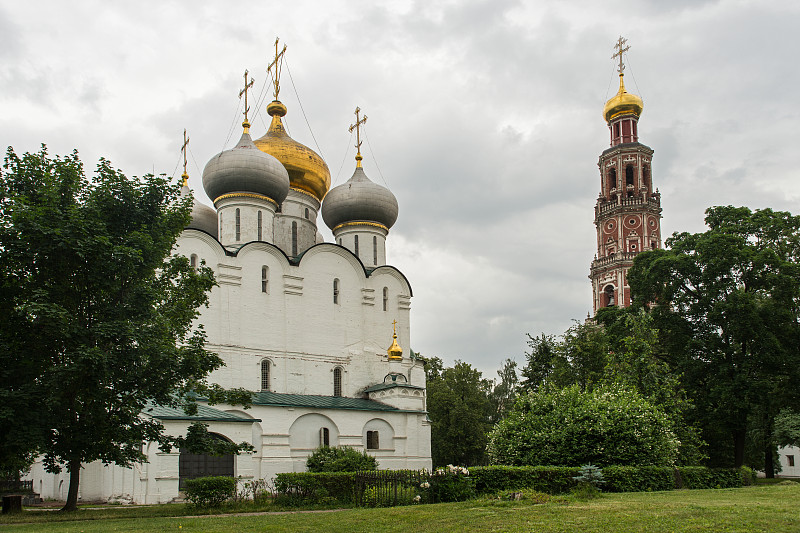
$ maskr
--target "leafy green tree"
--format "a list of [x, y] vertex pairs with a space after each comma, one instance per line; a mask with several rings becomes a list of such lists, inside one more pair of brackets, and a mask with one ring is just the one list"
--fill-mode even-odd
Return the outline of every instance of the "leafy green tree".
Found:
[[489, 396], [491, 407], [491, 413], [490, 422], [494, 424], [503, 418], [513, 405], [517, 395], [519, 381], [519, 377], [517, 373], [517, 365], [515, 361], [511, 359], [506, 359], [502, 364], [501, 368], [497, 371], [499, 380], [492, 383], [492, 387]]
[[[37, 153], [27, 153], [20, 157], [9, 147], [0, 178], [0, 328], [0, 395], [0, 459], [24, 458], [40, 452], [49, 471], [68, 469], [70, 480], [65, 510], [76, 509], [81, 463], [97, 460], [126, 466], [144, 459], [140, 444], [153, 440], [167, 447], [181, 442], [164, 434], [162, 424], [141, 414], [148, 401], [171, 406], [185, 405], [192, 412], [190, 393], [204, 394], [212, 400], [230, 398], [220, 388], [209, 387], [204, 377], [223, 364], [221, 358], [205, 350], [203, 328], [193, 326], [198, 307], [207, 303], [207, 293], [215, 284], [212, 271], [204, 266], [193, 269], [186, 258], [171, 254], [177, 237], [190, 220], [190, 198], [180, 199], [178, 186], [169, 183], [166, 177], [128, 178], [102, 159], [92, 180], [87, 179], [77, 153], [64, 157], [49, 157], [44, 147]], [[202, 427], [195, 427], [195, 442], [202, 442]], [[238, 399], [249, 398], [241, 391]]]
[[485, 460], [485, 449], [490, 426], [491, 404], [489, 397], [491, 382], [482, 378], [482, 373], [465, 362], [457, 361], [452, 368], [444, 368], [438, 376], [427, 381], [427, 406], [431, 424], [431, 442], [434, 467], [449, 464], [469, 466], [483, 464]]
[[557, 340], [553, 336], [542, 333], [540, 336], [536, 337], [527, 334], [530, 351], [525, 353], [526, 363], [521, 372], [523, 378], [520, 384], [520, 389], [525, 392], [538, 390], [540, 386], [547, 382], [553, 371], [556, 361]]
[[377, 470], [378, 464], [377, 460], [372, 456], [368, 454], [366, 450], [359, 451], [349, 446], [319, 446], [307, 459], [306, 465], [309, 472], [352, 472], [366, 470]]
[[679, 446], [670, 419], [664, 412], [634, 391], [622, 388], [597, 386], [590, 391], [584, 391], [576, 384], [562, 389], [548, 387], [520, 396], [511, 412], [492, 431], [488, 448], [491, 461], [498, 464], [521, 465], [579, 466], [585, 464], [606, 465], [650, 465], [665, 466], [674, 464]]
[[[638, 255], [629, 273], [629, 281], [636, 303], [655, 302], [651, 313], [669, 354], [671, 366], [682, 376], [683, 384], [697, 408], [695, 414], [713, 453], [712, 464], [742, 465], [749, 426], [757, 418], [768, 433], [772, 420], [782, 406], [797, 406], [797, 385], [800, 369], [800, 323], [798, 316], [800, 297], [800, 217], [768, 209], [752, 211], [748, 207], [710, 207], [706, 212], [707, 231], [695, 234], [677, 233], [666, 241], [668, 249], [648, 251]], [[765, 467], [768, 473], [772, 471], [771, 450], [764, 449]], [[775, 445], [770, 439], [763, 439], [765, 449]]]

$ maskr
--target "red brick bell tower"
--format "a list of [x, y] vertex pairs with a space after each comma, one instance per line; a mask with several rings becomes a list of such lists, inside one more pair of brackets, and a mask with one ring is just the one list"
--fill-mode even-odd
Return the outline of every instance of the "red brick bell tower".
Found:
[[619, 58], [619, 92], [606, 103], [603, 114], [610, 131], [610, 147], [600, 154], [598, 165], [600, 170], [601, 186], [595, 209], [595, 222], [597, 233], [597, 253], [591, 265], [590, 277], [593, 287], [593, 309], [595, 314], [600, 308], [614, 305], [628, 307], [631, 302], [630, 291], [627, 281], [627, 271], [632, 265], [634, 257], [641, 251], [660, 248], [662, 244], [660, 230], [661, 214], [660, 195], [653, 185], [651, 170], [653, 150], [638, 141], [638, 122], [643, 109], [642, 98], [627, 92], [624, 85], [624, 72], [623, 54], [631, 47], [625, 46], [626, 40], [620, 37], [615, 46], [616, 52], [612, 57]]

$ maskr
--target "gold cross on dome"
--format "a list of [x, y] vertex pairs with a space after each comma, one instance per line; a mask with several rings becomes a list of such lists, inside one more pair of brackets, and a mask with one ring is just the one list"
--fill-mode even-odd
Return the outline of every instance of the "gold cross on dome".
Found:
[[248, 89], [252, 88], [254, 84], [254, 80], [251, 76], [249, 83], [247, 82], [248, 72], [247, 68], [244, 72], [244, 88], [238, 92], [240, 100], [244, 94], [244, 119], [243, 126], [247, 134], [250, 124], [248, 118], [249, 107], [248, 102]]
[[275, 70], [273, 75], [274, 93], [274, 98], [277, 102], [280, 89], [280, 68], [287, 46], [284, 44], [283, 48], [279, 53], [278, 48], [279, 38], [276, 38], [275, 45], [275, 58], [268, 67], [268, 72], [270, 72], [274, 66]]
[[186, 129], [184, 129], [183, 136], [184, 141], [181, 150], [183, 157], [183, 172], [182, 176], [183, 180], [182, 186], [188, 186], [187, 160], [187, 149], [189, 140]]
[[630, 45], [626, 46], [627, 40], [620, 35], [617, 42], [614, 47], [617, 51], [612, 55], [612, 59], [619, 57], [618, 73], [622, 74], [626, 66], [623, 63], [623, 53], [627, 52], [630, 48]]
[[349, 126], [349, 132], [351, 133], [355, 128], [357, 135], [357, 144], [356, 142], [357, 152], [356, 159], [357, 163], [357, 167], [361, 167], [361, 160], [363, 159], [360, 153], [360, 147], [362, 143], [360, 136], [360, 130], [362, 125], [366, 122], [368, 117], [364, 114], [363, 118], [359, 118], [360, 108], [356, 106], [355, 113], [357, 119], [355, 123]]
[[397, 322], [396, 319], [395, 319], [392, 324], [393, 324], [393, 334], [396, 335], [396, 326]]

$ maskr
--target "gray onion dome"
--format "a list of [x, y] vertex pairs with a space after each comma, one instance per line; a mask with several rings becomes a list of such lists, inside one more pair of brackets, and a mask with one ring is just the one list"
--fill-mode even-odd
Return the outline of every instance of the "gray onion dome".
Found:
[[341, 224], [348, 222], [365, 221], [378, 223], [390, 228], [396, 221], [398, 214], [398, 203], [393, 193], [386, 188], [371, 181], [366, 175], [361, 166], [355, 169], [353, 176], [345, 183], [330, 190], [324, 199], [321, 210], [323, 219], [328, 227], [333, 229]]
[[223, 195], [235, 193], [248, 193], [262, 195], [273, 200], [280, 205], [289, 193], [289, 176], [284, 166], [274, 157], [258, 149], [253, 142], [249, 133], [245, 132], [235, 147], [215, 155], [207, 164], [203, 172], [203, 186], [208, 196], [214, 201]]
[[204, 231], [210, 234], [216, 238], [218, 238], [217, 212], [212, 208], [197, 201], [194, 197], [187, 185], [183, 185], [181, 192], [181, 197], [192, 196], [192, 201], [191, 220], [186, 229], [196, 229]]

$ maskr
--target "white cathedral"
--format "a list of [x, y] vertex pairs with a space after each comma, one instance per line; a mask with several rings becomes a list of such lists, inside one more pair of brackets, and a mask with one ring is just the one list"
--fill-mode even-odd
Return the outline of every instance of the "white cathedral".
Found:
[[[350, 446], [375, 456], [381, 469], [431, 469], [430, 426], [426, 411], [426, 385], [423, 365], [410, 349], [410, 314], [411, 286], [400, 270], [386, 264], [386, 238], [399, 213], [396, 198], [388, 189], [369, 180], [362, 167], [359, 149], [354, 175], [347, 182], [330, 190], [330, 171], [320, 155], [289, 137], [281, 120], [288, 110], [277, 98], [266, 107], [272, 121], [265, 135], [253, 141], [245, 114], [244, 132], [235, 147], [212, 157], [203, 171], [203, 186], [215, 208], [194, 201], [191, 223], [177, 240], [177, 252], [190, 258], [191, 265], [205, 264], [213, 270], [218, 283], [198, 321], [207, 330], [207, 349], [221, 355], [226, 365], [210, 375], [210, 381], [228, 388], [241, 387], [255, 392], [250, 410], [228, 405], [202, 406], [194, 417], [172, 408], [153, 406], [142, 415], [159, 419], [171, 435], [182, 435], [194, 421], [203, 421], [217, 438], [251, 443], [255, 451], [222, 457], [189, 454], [178, 450], [163, 454], [154, 442], [142, 448], [149, 461], [127, 468], [95, 462], [83, 466], [79, 497], [85, 501], [103, 500], [158, 504], [178, 499], [184, 480], [205, 475], [231, 475], [246, 480], [273, 478], [277, 473], [304, 471], [307, 456], [321, 444]], [[33, 466], [34, 490], [44, 498], [65, 499], [69, 474], [46, 474], [40, 462]], [[335, 237], [335, 243], [325, 243], [316, 226], [319, 212]], [[191, 194], [184, 173], [183, 194]], [[362, 123], [357, 114], [355, 129]]]

